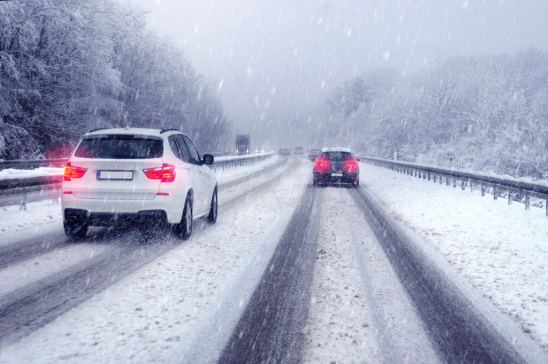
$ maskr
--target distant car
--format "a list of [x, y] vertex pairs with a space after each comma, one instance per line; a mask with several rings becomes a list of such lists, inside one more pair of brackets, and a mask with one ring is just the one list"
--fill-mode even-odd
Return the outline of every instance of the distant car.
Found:
[[309, 160], [311, 161], [315, 161], [317, 157], [321, 154], [321, 150], [319, 149], [310, 149], [308, 155]]
[[291, 149], [287, 148], [280, 148], [279, 150], [279, 154], [282, 155], [291, 155]]
[[359, 187], [359, 159], [354, 156], [348, 148], [323, 148], [320, 155], [315, 161], [313, 169], [313, 185], [315, 186], [336, 183], [341, 183], [350, 184], [355, 187]]
[[89, 226], [96, 225], [110, 225], [116, 222], [136, 222], [145, 227], [170, 224], [177, 235], [184, 239], [190, 238], [192, 232], [193, 218], [207, 216], [210, 223], [215, 223], [217, 218], [217, 184], [215, 176], [209, 167], [215, 158], [208, 153], [201, 157], [190, 138], [180, 131], [171, 129], [161, 130], [151, 129], [125, 128], [123, 129], [102, 129], [90, 132], [84, 135], [69, 160], [64, 172], [62, 203], [64, 231], [70, 237], [81, 238], [85, 236]]
[[300, 155], [304, 154], [304, 149], [305, 148], [298, 146], [294, 148], [294, 154], [296, 155]]

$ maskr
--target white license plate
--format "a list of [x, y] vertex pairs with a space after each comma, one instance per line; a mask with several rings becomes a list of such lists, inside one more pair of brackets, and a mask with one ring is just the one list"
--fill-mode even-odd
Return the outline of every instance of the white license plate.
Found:
[[343, 173], [331, 173], [331, 176], [334, 177], [342, 177], [343, 175]]
[[97, 171], [97, 179], [100, 180], [124, 180], [128, 181], [133, 179], [133, 172], [131, 171], [107, 171], [103, 170], [101, 171]]

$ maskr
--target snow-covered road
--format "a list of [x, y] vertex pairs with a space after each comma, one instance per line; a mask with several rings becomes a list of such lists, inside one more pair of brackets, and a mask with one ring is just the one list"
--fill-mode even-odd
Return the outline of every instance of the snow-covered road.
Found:
[[[337, 187], [313, 188], [310, 182], [311, 163], [301, 158], [292, 158], [285, 164], [282, 160], [231, 179], [220, 191], [220, 214], [217, 226], [198, 221], [193, 239], [182, 243], [171, 236], [160, 234], [147, 241], [137, 230], [97, 229], [84, 242], [68, 243], [59, 229], [47, 229], [47, 222], [20, 241], [13, 240], [0, 247], [0, 363], [109, 362], [187, 362], [192, 363], [291, 362], [430, 363], [475, 360], [544, 362], [545, 352], [532, 350], [523, 357], [523, 348], [535, 343], [525, 335], [527, 345], [511, 331], [499, 332], [482, 316], [486, 308], [474, 307], [458, 289], [459, 285], [440, 272], [439, 261], [414, 256], [428, 240], [414, 242], [403, 240], [394, 232], [401, 228], [395, 220], [387, 224], [371, 213], [371, 202], [391, 215], [393, 206], [383, 200], [391, 183], [371, 181], [372, 174], [362, 179], [365, 183], [361, 190]], [[378, 191], [374, 198], [369, 196], [375, 187]]]
[[548, 219], [541, 208], [532, 208], [526, 211], [521, 203], [508, 205], [504, 198], [494, 201], [492, 197], [482, 197], [479, 192], [462, 191], [396, 172], [362, 163], [361, 179], [366, 188], [378, 199], [379, 204], [395, 219], [417, 237], [422, 249], [438, 259], [438, 264], [446, 266], [453, 275], [461, 278], [476, 291], [519, 324], [524, 332], [530, 335], [548, 350], [548, 249]]

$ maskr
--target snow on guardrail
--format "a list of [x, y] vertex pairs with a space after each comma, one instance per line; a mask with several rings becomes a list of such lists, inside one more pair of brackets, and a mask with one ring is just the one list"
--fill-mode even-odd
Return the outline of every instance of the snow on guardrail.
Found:
[[390, 169], [397, 172], [413, 176], [437, 183], [443, 184], [445, 178], [445, 185], [456, 187], [458, 183], [464, 191], [468, 186], [471, 190], [478, 189], [481, 191], [482, 197], [486, 192], [493, 195], [493, 200], [504, 195], [508, 200], [508, 205], [513, 201], [521, 202], [525, 204], [525, 208], [529, 210], [531, 203], [531, 197], [535, 197], [544, 201], [545, 210], [548, 217], [548, 183], [543, 181], [539, 182], [534, 182], [522, 180], [510, 177], [505, 177], [466, 171], [453, 169], [447, 169], [429, 165], [424, 165], [413, 163], [376, 158], [362, 155], [357, 155], [361, 160], [367, 163]]

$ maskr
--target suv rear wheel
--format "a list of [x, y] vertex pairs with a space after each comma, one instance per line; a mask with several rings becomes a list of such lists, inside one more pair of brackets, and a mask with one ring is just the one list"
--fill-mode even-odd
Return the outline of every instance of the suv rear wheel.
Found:
[[186, 240], [191, 236], [192, 232], [193, 219], [192, 204], [191, 200], [189, 196], [186, 197], [184, 208], [182, 217], [180, 223], [174, 225], [173, 231], [176, 235], [184, 240]]
[[87, 235], [88, 225], [83, 219], [79, 218], [71, 217], [73, 218], [64, 219], [63, 224], [65, 234], [69, 237], [75, 239], [82, 239]]

